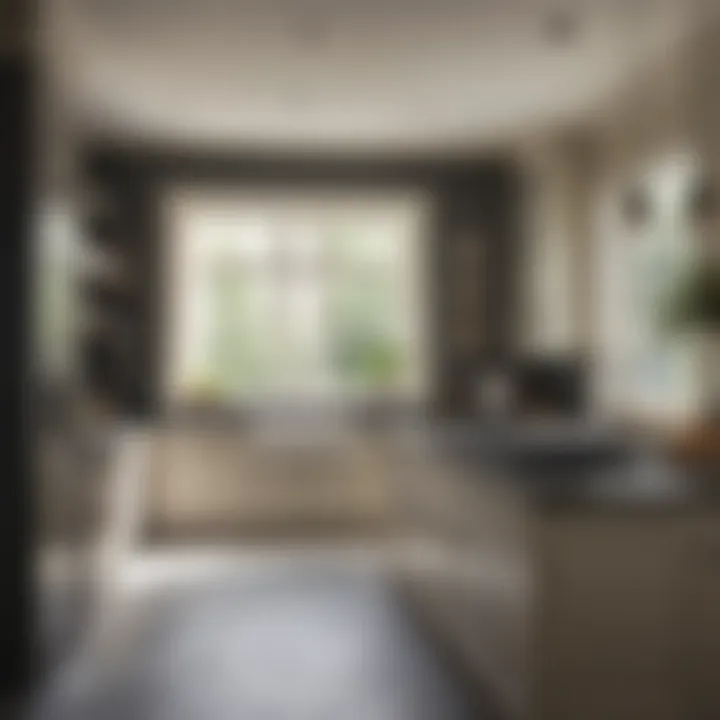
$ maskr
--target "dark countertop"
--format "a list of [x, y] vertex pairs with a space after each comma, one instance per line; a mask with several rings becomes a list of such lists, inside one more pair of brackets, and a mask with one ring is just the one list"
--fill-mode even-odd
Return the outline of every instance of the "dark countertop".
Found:
[[701, 511], [712, 507], [720, 510], [720, 472], [691, 471], [672, 462], [659, 447], [652, 447], [647, 441], [612, 427], [576, 423], [550, 426], [510, 425], [501, 428], [477, 423], [443, 425], [426, 423], [415, 427], [411, 433], [425, 451], [463, 470], [462, 476], [479, 481], [504, 483], [520, 493], [523, 499], [543, 511], [581, 512], [590, 511]]

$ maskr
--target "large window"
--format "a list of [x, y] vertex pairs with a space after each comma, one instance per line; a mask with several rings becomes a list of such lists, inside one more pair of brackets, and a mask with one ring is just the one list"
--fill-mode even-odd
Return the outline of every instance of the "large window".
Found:
[[424, 387], [422, 305], [422, 256], [423, 202], [416, 196], [356, 198], [341, 193], [300, 197], [280, 194], [201, 194], [179, 191], [170, 195], [168, 237], [171, 271], [168, 284], [169, 336], [167, 360], [168, 395], [172, 401], [211, 400], [226, 402], [293, 396], [418, 395]]

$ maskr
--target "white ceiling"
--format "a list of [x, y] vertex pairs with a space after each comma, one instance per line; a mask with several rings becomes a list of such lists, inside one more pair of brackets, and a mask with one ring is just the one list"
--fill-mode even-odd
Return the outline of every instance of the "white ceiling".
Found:
[[676, 35], [688, 3], [681, 0], [571, 0], [564, 2], [578, 17], [577, 32], [563, 44], [552, 43], [547, 31], [549, 13], [563, 2], [547, 0], [49, 0], [47, 27], [52, 38], [53, 66], [86, 122], [105, 133], [162, 140], [262, 148], [448, 149], [480, 146], [577, 117], [592, 110], [609, 93]]

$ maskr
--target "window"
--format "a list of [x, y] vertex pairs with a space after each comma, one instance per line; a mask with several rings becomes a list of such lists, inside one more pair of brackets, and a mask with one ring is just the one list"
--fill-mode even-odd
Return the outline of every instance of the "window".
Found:
[[202, 399], [232, 402], [282, 396], [350, 396], [368, 394], [417, 396], [424, 386], [422, 308], [422, 220], [424, 203], [414, 196], [395, 198], [354, 198], [340, 194], [302, 197], [273, 194], [204, 195], [178, 191], [170, 196], [168, 245], [172, 269], [169, 286], [168, 394], [173, 402]]
[[688, 197], [698, 168], [691, 154], [677, 153], [668, 156], [648, 169], [643, 186], [651, 208], [646, 221], [636, 228], [630, 228], [617, 212], [618, 201], [615, 193], [608, 209], [601, 246], [601, 266], [600, 299], [602, 340], [601, 399], [612, 412], [671, 420], [684, 419], [693, 413], [698, 401], [696, 356], [690, 343], [667, 331], [662, 322], [662, 307], [672, 286], [692, 256], [694, 235], [688, 208]]

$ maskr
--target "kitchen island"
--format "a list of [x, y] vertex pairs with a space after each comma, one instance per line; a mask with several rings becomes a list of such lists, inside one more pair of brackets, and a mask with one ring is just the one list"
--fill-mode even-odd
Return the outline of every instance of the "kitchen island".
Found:
[[545, 720], [707, 720], [720, 718], [720, 480], [684, 472], [652, 450], [642, 451], [634, 439], [581, 428], [500, 431], [482, 427], [423, 425], [402, 432], [399, 495], [404, 527], [402, 547], [402, 586], [417, 609], [483, 688], [491, 690], [510, 719]]

